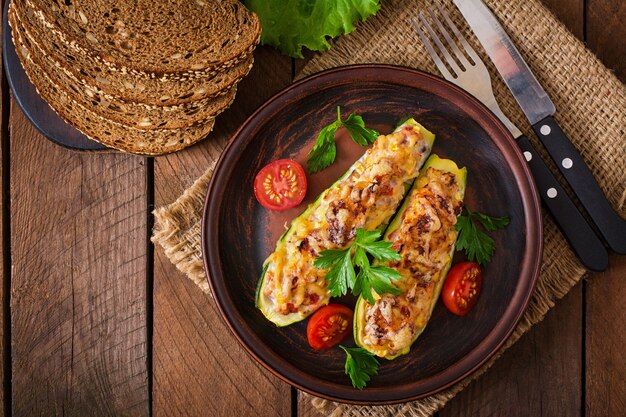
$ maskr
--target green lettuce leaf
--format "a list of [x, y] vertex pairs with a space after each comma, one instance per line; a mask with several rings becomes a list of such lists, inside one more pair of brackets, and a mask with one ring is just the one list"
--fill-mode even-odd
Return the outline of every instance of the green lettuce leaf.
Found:
[[262, 27], [261, 44], [275, 46], [283, 53], [295, 58], [302, 58], [302, 46], [318, 52], [331, 48], [327, 39], [352, 32], [355, 28], [354, 22], [363, 21], [377, 12], [380, 6], [378, 0], [244, 0], [246, 6], [259, 15]]

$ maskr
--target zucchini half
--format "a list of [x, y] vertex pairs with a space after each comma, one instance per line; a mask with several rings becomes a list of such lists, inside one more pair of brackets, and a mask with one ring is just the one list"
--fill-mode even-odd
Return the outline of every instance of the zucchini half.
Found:
[[[298, 249], [287, 243], [295, 234], [299, 226], [305, 224], [311, 219], [320, 218], [319, 210], [327, 210], [329, 203], [324, 199], [333, 187], [339, 187], [354, 171], [358, 166], [363, 167], [361, 163], [374, 149], [370, 149], [360, 158], [334, 183], [319, 195], [316, 200], [307, 207], [304, 212], [294, 219], [288, 229], [281, 237], [277, 243], [275, 251], [266, 260], [263, 265], [263, 271], [258, 284], [255, 299], [256, 305], [268, 320], [280, 327], [289, 325], [302, 320], [322, 306], [328, 304], [330, 297], [326, 289], [321, 297], [321, 301], [315, 309], [310, 311], [300, 310], [283, 315], [279, 310], [279, 303], [272, 298], [265, 295], [267, 284], [268, 269], [272, 266], [272, 259], [274, 255], [282, 260], [288, 258], [302, 256]], [[409, 127], [420, 134], [420, 139], [424, 145], [424, 151], [419, 160], [412, 176], [406, 180], [403, 192], [403, 198], [408, 191], [419, 170], [426, 160], [432, 148], [435, 136], [413, 119], [409, 119], [395, 129], [394, 133], [399, 132], [404, 128]], [[362, 225], [366, 229], [371, 230], [375, 229], [382, 230], [386, 227], [392, 214], [379, 224], [368, 224]], [[327, 247], [321, 249], [337, 249], [328, 242]], [[314, 259], [310, 259], [311, 266]]]
[[[388, 347], [373, 346], [364, 342], [367, 321], [366, 316], [367, 310], [373, 306], [360, 295], [355, 306], [353, 330], [354, 338], [357, 345], [380, 357], [390, 360], [409, 352], [411, 346], [424, 330], [440, 295], [448, 271], [451, 265], [456, 243], [456, 231], [451, 229], [450, 233], [455, 233], [454, 240], [449, 251], [449, 258], [437, 276], [433, 276], [434, 286], [430, 302], [425, 315], [418, 315], [413, 322], [414, 330], [410, 343], [401, 349], [394, 349], [390, 351]], [[453, 160], [441, 159], [433, 153], [426, 162], [407, 197], [391, 222], [384, 235], [386, 241], [390, 235], [401, 227], [404, 213], [412, 204], [416, 204], [420, 191], [425, 184], [420, 179], [425, 176], [428, 169], [432, 167], [436, 170], [453, 174], [456, 182], [459, 186], [460, 201], [462, 202], [465, 191], [467, 172], [465, 167], [460, 169]], [[406, 282], [415, 282], [413, 277], [403, 274], [402, 280]], [[374, 297], [377, 301], [381, 297], [374, 292]], [[412, 302], [419, 303], [418, 296]], [[395, 297], [402, 297], [402, 294]]]

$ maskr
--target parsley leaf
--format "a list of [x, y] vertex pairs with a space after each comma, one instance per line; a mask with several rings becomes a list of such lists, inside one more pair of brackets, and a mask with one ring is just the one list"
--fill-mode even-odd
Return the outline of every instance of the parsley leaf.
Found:
[[458, 232], [459, 232], [456, 245], [457, 250], [465, 250], [469, 260], [483, 264], [489, 262], [495, 250], [495, 245], [493, 239], [483, 232], [478, 229], [469, 216], [459, 216], [455, 226]]
[[379, 265], [367, 269], [367, 273], [369, 276], [371, 285], [378, 294], [384, 294], [386, 293], [394, 295], [398, 295], [402, 293], [401, 289], [391, 284], [391, 281], [401, 278], [401, 274], [397, 271], [391, 268]]
[[323, 128], [317, 137], [315, 145], [308, 153], [309, 158], [307, 161], [308, 170], [312, 173], [318, 172], [331, 165], [334, 161], [336, 157], [336, 146], [334, 137], [337, 130], [341, 125], [341, 121], [340, 119]]
[[401, 274], [395, 270], [384, 266], [368, 266], [361, 269], [356, 278], [356, 282], [352, 292], [355, 296], [360, 294], [372, 305], [374, 305], [376, 301], [372, 292], [372, 288], [378, 294], [384, 294], [386, 293], [396, 295], [400, 294], [403, 291], [391, 284], [391, 281], [400, 278]]
[[[348, 248], [341, 250], [326, 250], [321, 252], [319, 257], [314, 260], [314, 267], [325, 269], [330, 268], [325, 278], [328, 283], [328, 289], [333, 297], [345, 295], [350, 288], [355, 296], [362, 294], [371, 304], [375, 303], [371, 289], [380, 294], [388, 293], [397, 295], [401, 291], [390, 282], [401, 277], [400, 273], [390, 268], [383, 266], [371, 266], [367, 253], [371, 254], [375, 258], [380, 261], [395, 261], [401, 259], [400, 255], [391, 247], [392, 243], [385, 241], [379, 241], [382, 233], [378, 231], [366, 231], [359, 227], [356, 232], [356, 239]], [[355, 266], [359, 267], [359, 273], [355, 273]]]
[[378, 138], [379, 134], [376, 130], [372, 129], [366, 128], [362, 117], [355, 114], [351, 114], [343, 123], [344, 127], [348, 130], [348, 132], [353, 140], [354, 141], [362, 146], [366, 146], [370, 143], [372, 143]]
[[370, 266], [369, 260], [365, 251], [362, 247], [358, 246], [357, 246], [355, 250], [354, 259], [354, 264], [360, 268], [362, 269]]
[[350, 136], [354, 142], [362, 146], [366, 146], [370, 143], [373, 143], [379, 135], [377, 131], [365, 127], [362, 117], [352, 113], [344, 122], [341, 118], [340, 108], [338, 105], [337, 110], [337, 120], [324, 128], [319, 133], [314, 146], [308, 153], [309, 158], [307, 162], [307, 166], [310, 173], [316, 173], [328, 167], [335, 161], [337, 152], [335, 140], [335, 135], [338, 129], [342, 126], [346, 128]]
[[384, 241], [380, 241], [369, 243], [359, 243], [357, 242], [358, 246], [363, 248], [375, 258], [379, 261], [397, 261], [401, 259], [401, 257], [396, 250], [391, 248], [392, 242]]
[[491, 217], [485, 214], [476, 212], [472, 212], [468, 211], [471, 217], [478, 219], [483, 226], [487, 231], [493, 231], [504, 228], [510, 223], [510, 219], [507, 217]]
[[[353, 288], [356, 276], [351, 258], [351, 248], [340, 251], [323, 251], [321, 255], [326, 254], [326, 258], [322, 258], [322, 261], [318, 262], [319, 258], [314, 261], [314, 266], [319, 267], [318, 264], [327, 265], [330, 258], [334, 259], [335, 261], [325, 278], [329, 283], [328, 288], [332, 297], [336, 297], [344, 295], [347, 293], [348, 288]], [[335, 253], [329, 254], [329, 252], [337, 252]]]
[[374, 242], [380, 239], [382, 232], [378, 230], [367, 231], [362, 228], [357, 228], [356, 235], [356, 241], [361, 244], [365, 244]]
[[492, 217], [482, 213], [474, 212], [466, 208], [468, 214], [459, 216], [456, 223], [455, 228], [459, 232], [456, 245], [456, 249], [465, 251], [469, 260], [484, 264], [490, 261], [495, 250], [495, 242], [491, 237], [478, 228], [472, 219], [477, 219], [480, 224], [488, 231], [494, 231], [507, 226], [511, 220], [507, 217]]
[[372, 293], [372, 289], [369, 281], [366, 276], [366, 268], [361, 268], [357, 276], [355, 284], [352, 290], [352, 294], [356, 296], [360, 294], [369, 302], [373, 305], [375, 304], [375, 300]]
[[378, 241], [380, 238], [382, 233], [379, 231], [366, 231], [362, 228], [357, 229], [356, 240], [357, 247], [362, 248], [369, 253], [376, 259], [380, 261], [396, 261], [401, 259], [401, 258], [397, 251], [391, 248], [392, 242], [384, 241]]
[[339, 347], [347, 354], [345, 365], [345, 373], [350, 377], [352, 384], [355, 388], [362, 389], [366, 386], [367, 382], [374, 376], [378, 374], [379, 363], [373, 354], [361, 348], [350, 348], [339, 345]]
[[315, 267], [324, 269], [332, 267], [336, 264], [341, 261], [341, 260], [349, 250], [349, 248], [345, 250], [326, 250], [322, 251], [318, 257], [314, 261], [314, 265]]

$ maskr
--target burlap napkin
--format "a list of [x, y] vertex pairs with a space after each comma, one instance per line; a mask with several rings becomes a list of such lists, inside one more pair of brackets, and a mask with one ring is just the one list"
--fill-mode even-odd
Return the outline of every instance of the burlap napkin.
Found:
[[[544, 7], [536, 0], [486, 0], [487, 4], [495, 13], [556, 105], [557, 111], [556, 119], [577, 147], [589, 165], [612, 204], [622, 215], [626, 217], [626, 142], [625, 138], [626, 90], [623, 84], [608, 70]], [[430, 416], [470, 382], [488, 369], [502, 352], [512, 345], [533, 325], [542, 320], [547, 311], [577, 283], [586, 272], [578, 262], [549, 216], [545, 216], [545, 247], [541, 273], [529, 307], [513, 334], [499, 352], [472, 376], [441, 393], [416, 401], [400, 405], [363, 407], [338, 404], [310, 396], [314, 405], [324, 415], [351, 417], [364, 416]], [[438, 74], [435, 67], [409, 23], [409, 19], [416, 18], [419, 12], [432, 4], [431, 0], [397, 0], [383, 2], [381, 10], [352, 34], [339, 39], [330, 51], [316, 57], [306, 65], [299, 77], [337, 66], [355, 63], [387, 63], [407, 66]], [[156, 221], [153, 240], [161, 245], [172, 262], [204, 291], [209, 291], [201, 259], [200, 238], [201, 209], [212, 172], [211, 168], [174, 203], [155, 211]], [[496, 96], [505, 114], [538, 145], [531, 129], [521, 112], [456, 9], [447, 1], [444, 6], [490, 68]]]

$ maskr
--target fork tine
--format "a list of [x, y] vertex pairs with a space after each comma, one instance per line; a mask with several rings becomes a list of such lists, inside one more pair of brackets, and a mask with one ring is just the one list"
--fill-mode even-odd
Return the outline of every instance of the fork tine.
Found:
[[435, 32], [425, 18], [421, 12], [419, 18], [437, 47], [442, 55], [445, 59], [451, 68], [457, 75], [461, 72], [460, 68], [438, 37]]
[[438, 10], [440, 14], [444, 19], [458, 40], [464, 48], [468, 55], [475, 63], [482, 62], [473, 48], [469, 44], [465, 38], [457, 27], [453, 22], [449, 16], [437, 2], [435, 5]]
[[[439, 29], [440, 33], [441, 33], [452, 50], [452, 51], [456, 56], [458, 60], [466, 69], [471, 65], [464, 55], [460, 50], [452, 39], [448, 31], [433, 11], [432, 9], [428, 8], [427, 10], [433, 20]], [[439, 12], [442, 12], [441, 8]]]
[[411, 20], [423, 44], [435, 63], [435, 64], [441, 73], [445, 78], [453, 78], [445, 65], [441, 60], [435, 51], [431, 43], [425, 35], [419, 25], [418, 21], [413, 18]]

